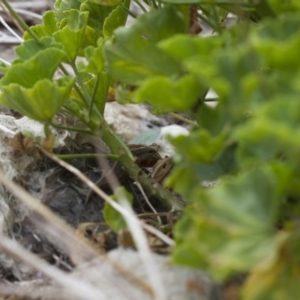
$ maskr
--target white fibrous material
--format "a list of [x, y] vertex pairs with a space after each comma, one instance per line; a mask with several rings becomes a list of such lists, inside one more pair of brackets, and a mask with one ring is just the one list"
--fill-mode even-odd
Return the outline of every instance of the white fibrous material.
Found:
[[[43, 140], [45, 137], [43, 124], [32, 120], [26, 117], [19, 119], [15, 119], [14, 117], [0, 114], [0, 167], [8, 179], [19, 179], [26, 175], [29, 166], [33, 166], [37, 160], [32, 156], [27, 155], [23, 153], [15, 154], [13, 149], [9, 144], [8, 140], [14, 136], [17, 132], [29, 132], [36, 138]], [[11, 207], [11, 198], [9, 194], [1, 184], [0, 186], [0, 233], [6, 235], [11, 235], [15, 217], [16, 209], [20, 214], [23, 207], [21, 208]], [[32, 273], [32, 269], [27, 267], [21, 263], [16, 261], [10, 257], [3, 253], [0, 253], [0, 279], [4, 274], [11, 273], [16, 278], [21, 279]], [[55, 143], [54, 147], [61, 147], [65, 145], [65, 140], [70, 135], [69, 131], [53, 130], [53, 134], [55, 135]]]
[[[14, 117], [5, 115], [0, 115], [0, 161], [1, 167], [4, 172], [9, 179], [13, 179], [15, 176], [20, 175], [24, 172], [29, 165], [34, 162], [35, 158], [30, 156], [24, 155], [20, 155], [17, 157], [12, 154], [13, 149], [8, 143], [8, 138], [11, 138], [15, 134], [19, 132], [28, 132], [37, 139], [42, 140], [45, 138], [44, 125], [27, 117], [16, 119]], [[57, 130], [53, 129], [52, 131], [55, 137], [55, 141], [54, 148], [59, 148], [65, 146], [66, 139], [74, 134], [64, 130]]]

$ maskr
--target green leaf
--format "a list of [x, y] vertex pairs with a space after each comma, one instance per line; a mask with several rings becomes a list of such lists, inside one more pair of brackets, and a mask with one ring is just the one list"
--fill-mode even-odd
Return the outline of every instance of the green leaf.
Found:
[[197, 56], [197, 58], [203, 58], [207, 57], [212, 54], [215, 50], [219, 50], [224, 43], [222, 39], [218, 36], [205, 37], [205, 38], [197, 36], [190, 36], [182, 34], [178, 34], [168, 39], [162, 41], [157, 45], [178, 60], [183, 60], [190, 57]]
[[254, 46], [264, 59], [266, 64], [270, 65], [273, 68], [285, 70], [298, 70], [300, 65], [298, 58], [298, 49], [300, 46], [300, 33], [293, 29], [300, 26], [300, 14], [295, 14], [293, 15], [285, 16], [277, 20], [268, 20], [260, 25], [257, 30], [257, 34], [252, 35], [252, 42]]
[[65, 17], [65, 12], [73, 9], [78, 10], [79, 10], [81, 5], [81, 1], [77, 0], [57, 0], [54, 5], [55, 8], [57, 9], [56, 16], [57, 21], [62, 21]]
[[[243, 272], [248, 270], [272, 253], [277, 251], [276, 242], [273, 227], [278, 212], [279, 202], [282, 190], [276, 183], [283, 179], [287, 183], [287, 178], [275, 177], [271, 168], [253, 170], [234, 179], [225, 181], [206, 191], [200, 190], [193, 195], [198, 199], [186, 213], [176, 226], [176, 237], [178, 246], [173, 254], [173, 259], [178, 263], [207, 267], [219, 278], [223, 278], [235, 271]], [[185, 260], [187, 246], [195, 255], [195, 261]]]
[[63, 50], [63, 48], [62, 44], [58, 43], [52, 38], [48, 36], [43, 36], [45, 37], [40, 38], [39, 42], [38, 42], [33, 39], [24, 41], [21, 45], [16, 47], [15, 50], [16, 54], [18, 55], [20, 59], [24, 61], [29, 59], [36, 55], [39, 52], [45, 49], [52, 48], [57, 48], [61, 50]]
[[[44, 23], [33, 26], [30, 27], [33, 32], [40, 38], [48, 36], [51, 37], [54, 32], [58, 29], [57, 25], [57, 21], [55, 17], [55, 12], [53, 11], [48, 11], [44, 14], [43, 18], [43, 22]], [[28, 40], [33, 39], [31, 35], [26, 31], [24, 34], [24, 37], [25, 41]]]
[[[258, 84], [259, 84], [257, 76], [261, 68], [260, 58], [251, 50], [244, 46], [233, 51], [232, 49], [218, 52], [213, 55], [214, 64], [216, 67], [216, 74], [212, 75], [211, 82], [213, 88], [217, 93], [218, 95], [223, 96], [226, 100], [232, 104], [232, 109], [234, 109], [234, 105], [237, 109], [244, 109], [248, 99], [252, 96], [252, 92], [256, 89]], [[249, 82], [254, 78], [255, 79], [253, 84], [249, 88]], [[243, 97], [243, 101], [239, 100]]]
[[84, 49], [85, 57], [86, 58], [88, 62], [87, 66], [82, 70], [85, 72], [89, 72], [95, 74], [97, 74], [103, 70], [104, 65], [103, 50], [104, 41], [101, 37], [97, 42], [97, 47], [89, 46]]
[[88, 12], [82, 13], [76, 10], [71, 10], [66, 12], [65, 13], [65, 17], [66, 25], [61, 29], [55, 32], [53, 36], [57, 42], [61, 43], [64, 47], [69, 59], [69, 62], [74, 62], [78, 55], [83, 55], [83, 48], [82, 46], [84, 38], [87, 23], [88, 19]]
[[97, 32], [99, 36], [103, 37], [103, 31], [104, 23], [106, 19], [115, 8], [115, 7], [106, 6], [100, 5], [86, 1], [84, 1], [81, 6], [80, 9], [81, 12], [88, 12], [89, 16], [87, 25]]
[[[299, 262], [299, 256], [294, 254], [299, 253], [299, 233], [295, 232], [290, 233], [286, 232], [280, 232], [277, 236], [277, 243], [276, 248], [279, 250], [274, 255], [270, 255], [266, 260], [262, 261], [261, 265], [254, 269], [251, 273], [246, 282], [242, 292], [244, 299], [257, 300], [272, 299], [276, 300], [287, 299], [298, 299], [300, 273]], [[293, 246], [291, 248], [291, 244], [296, 244]]]
[[234, 136], [239, 142], [240, 146], [238, 151], [240, 163], [263, 161], [264, 162], [276, 159], [281, 156], [284, 155], [285, 160], [289, 160], [298, 166], [300, 163], [298, 156], [300, 149], [300, 133], [299, 129], [300, 119], [300, 104], [297, 96], [294, 97], [281, 97], [273, 99], [273, 101], [265, 104], [258, 110], [254, 112], [251, 120], [243, 126], [239, 126], [234, 132]]
[[[115, 231], [116, 232], [118, 232], [123, 229], [126, 229], [127, 227], [126, 223], [121, 214], [117, 211], [109, 204], [106, 202], [103, 210], [103, 214], [105, 221], [111, 229]], [[127, 200], [132, 204], [133, 201], [132, 196], [130, 193], [128, 193], [124, 187], [119, 187], [115, 190], [113, 198], [115, 201], [117, 193], [125, 193], [126, 195]]]
[[[215, 159], [207, 163], [199, 161], [200, 162], [190, 161], [189, 157], [186, 153], [184, 146], [186, 144], [182, 144], [180, 149], [176, 149], [176, 154], [174, 158], [175, 166], [170, 174], [167, 178], [164, 183], [170, 188], [181, 194], [188, 203], [193, 202], [197, 197], [193, 195], [199, 187], [199, 183], [207, 183], [218, 180], [227, 174], [232, 174], [237, 171], [236, 154], [236, 145], [227, 146], [226, 148], [216, 155]], [[215, 150], [212, 154], [209, 153], [205, 156], [216, 154]], [[193, 153], [193, 150], [189, 151]]]
[[171, 143], [175, 146], [179, 153], [181, 153], [185, 157], [191, 162], [212, 162], [221, 151], [223, 150], [227, 136], [227, 134], [223, 133], [216, 137], [212, 137], [208, 131], [202, 129], [198, 129], [200, 130], [190, 132], [190, 135], [186, 136], [181, 135], [181, 136], [170, 138]]
[[[152, 76], [158, 75], [175, 76], [181, 72], [179, 63], [162, 50], [158, 48], [156, 44], [163, 39], [167, 38], [175, 34], [184, 32], [185, 28], [185, 24], [184, 19], [181, 14], [176, 11], [175, 8], [169, 6], [159, 10], [154, 10], [142, 16], [129, 28], [118, 28], [115, 32], [115, 40], [106, 43], [104, 50], [104, 55], [107, 62], [107, 67], [109, 72], [115, 79], [122, 80], [123, 82], [136, 85], [143, 80]], [[151, 59], [148, 58], [151, 53]]]
[[64, 56], [64, 52], [56, 48], [49, 48], [44, 50], [40, 51], [34, 56], [24, 62], [19, 62], [12, 65], [1, 80], [1, 86], [4, 86], [13, 83], [21, 85], [22, 87], [29, 88], [33, 87], [39, 80], [46, 79], [51, 80], [58, 66], [62, 60]]
[[109, 87], [110, 79], [107, 73], [108, 72], [100, 72], [100, 73], [95, 76], [97, 77], [90, 79], [87, 83], [86, 81], [85, 85], [91, 95], [93, 95], [94, 101], [93, 105], [94, 105], [99, 112], [103, 114], [106, 102], [107, 95]]
[[43, 122], [49, 122], [53, 117], [61, 108], [67, 100], [74, 83], [72, 78], [65, 77], [65, 78], [53, 82], [48, 79], [44, 79], [40, 80], [30, 88], [23, 88], [20, 84], [12, 83], [2, 87], [2, 92], [0, 96], [0, 103], [5, 106], [15, 110], [22, 114], [27, 116], [32, 119]]
[[217, 107], [211, 107], [205, 104], [200, 106], [200, 108], [195, 113], [195, 118], [198, 122], [199, 126], [203, 127], [211, 133], [211, 135], [217, 135], [225, 128], [226, 128], [231, 120], [229, 119], [230, 113], [230, 108], [222, 102], [218, 102]]
[[297, 0], [281, 1], [283, 0], [269, 0], [270, 5], [273, 9], [278, 15], [282, 14], [286, 14], [288, 12], [295, 12], [300, 11], [300, 2]]
[[[103, 34], [105, 37], [109, 37], [113, 35], [114, 30], [121, 26], [124, 26], [127, 19], [127, 13], [119, 6], [116, 8], [115, 8], [105, 20], [105, 21], [103, 25]], [[131, 1], [127, 0], [124, 3], [125, 6], [128, 7]]]
[[161, 76], [152, 77], [143, 83], [136, 93], [134, 98], [137, 103], [146, 102], [158, 108], [166, 110], [173, 111], [187, 110], [193, 107], [202, 91], [201, 86], [195, 76], [191, 75], [186, 75], [175, 81], [169, 78]]

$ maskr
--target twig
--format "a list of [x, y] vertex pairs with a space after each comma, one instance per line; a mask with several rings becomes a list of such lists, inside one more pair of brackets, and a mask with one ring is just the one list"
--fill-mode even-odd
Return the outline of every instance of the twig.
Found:
[[175, 118], [177, 118], [179, 120], [194, 126], [197, 126], [198, 124], [197, 122], [193, 121], [182, 116], [172, 112], [168, 113]]
[[141, 218], [140, 217], [156, 216], [163, 216], [167, 217], [169, 214], [169, 212], [159, 212], [161, 213], [155, 212], [157, 213], [141, 213], [137, 214], [137, 217]]
[[[103, 154], [87, 153], [83, 153], [81, 154], [57, 154], [57, 157], [64, 160], [74, 159], [83, 158], [97, 158], [102, 157], [108, 159], [114, 160], [118, 160], [119, 156], [112, 154]], [[1, 123], [0, 125], [0, 130], [1, 128]]]
[[56, 124], [52, 122], [50, 122], [50, 125], [53, 127], [58, 129], [71, 131], [75, 132], [79, 132], [79, 133], [92, 135], [92, 131], [87, 129], [71, 127], [72, 126], [66, 126], [58, 124]]
[[145, 223], [142, 223], [143, 228], [149, 232], [156, 236], [160, 239], [165, 243], [170, 246], [175, 246], [175, 242], [166, 235], [152, 226], [149, 225]]
[[140, 184], [141, 183], [136, 182], [133, 184], [137, 185], [137, 186], [141, 192], [146, 202], [150, 208], [154, 213], [154, 214], [157, 218], [159, 225], [163, 224], [162, 223], [162, 221], [160, 217], [154, 207], [153, 207], [146, 194], [144, 191], [144, 190]]

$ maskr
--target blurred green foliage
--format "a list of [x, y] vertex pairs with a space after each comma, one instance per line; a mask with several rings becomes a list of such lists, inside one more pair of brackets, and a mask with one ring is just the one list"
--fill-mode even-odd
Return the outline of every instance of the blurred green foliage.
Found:
[[[174, 262], [211, 271], [220, 281], [240, 272], [248, 274], [241, 297], [247, 300], [298, 299], [298, 288], [300, 276], [300, 175], [300, 61], [299, 57], [300, 39], [300, 5], [298, 0], [231, 0], [202, 1], [198, 0], [158, 0], [144, 1], [151, 6], [128, 27], [124, 27], [131, 1], [94, 1], [60, 0], [55, 3], [56, 11], [49, 11], [44, 15], [42, 24], [31, 27], [38, 40], [28, 32], [24, 35], [25, 41], [15, 50], [19, 58], [8, 68], [1, 68], [5, 73], [0, 82], [1, 88], [0, 103], [14, 109], [36, 120], [50, 123], [55, 114], [62, 109], [77, 117], [93, 131], [101, 122], [109, 86], [122, 89], [125, 101], [150, 104], [156, 112], [183, 112], [198, 122], [189, 135], [170, 139], [176, 150], [174, 169], [164, 184], [181, 194], [188, 204], [175, 229], [176, 246], [173, 252]], [[189, 34], [189, 27], [195, 19], [189, 11], [194, 7], [198, 10], [198, 17], [211, 26], [215, 34], [207, 37]], [[105, 207], [105, 216], [115, 231], [124, 227], [123, 222], [110, 206]], [[73, 68], [76, 77], [65, 76], [53, 80], [55, 72], [65, 63]], [[210, 88], [219, 95], [215, 107], [209, 106], [205, 96]], [[236, 16], [236, 24], [227, 30], [224, 22], [229, 12]], [[211, 188], [203, 187], [203, 181], [217, 181]], [[84, 57], [84, 62], [78, 63], [78, 57]]]

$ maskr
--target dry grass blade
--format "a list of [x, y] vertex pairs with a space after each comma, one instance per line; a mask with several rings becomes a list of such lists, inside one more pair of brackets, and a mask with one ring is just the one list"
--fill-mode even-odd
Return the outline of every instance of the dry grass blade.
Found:
[[16, 242], [5, 237], [1, 236], [0, 241], [0, 248], [8, 254], [20, 259], [35, 269], [42, 272], [61, 286], [64, 287], [68, 294], [71, 294], [75, 299], [88, 300], [105, 300], [106, 296], [102, 294], [99, 290], [95, 288], [91, 285], [81, 280], [81, 281], [71, 277], [69, 275], [50, 265], [22, 247]]
[[24, 41], [23, 40], [12, 28], [8, 25], [4, 19], [0, 16], [0, 22], [14, 37], [20, 42]]
[[[153, 261], [151, 256], [151, 252], [147, 242], [147, 239], [142, 229], [142, 223], [135, 215], [129, 203], [126, 198], [126, 196], [121, 193], [116, 195], [118, 199], [119, 203], [115, 202], [94, 183], [87, 178], [84, 174], [74, 167], [56, 157], [56, 156], [41, 148], [39, 149], [47, 156], [75, 175], [88, 185], [89, 189], [90, 188], [120, 213], [121, 213], [125, 220], [131, 232], [134, 239], [141, 258], [143, 262], [153, 289], [154, 298], [158, 300], [166, 299], [166, 293], [161, 280], [160, 275]], [[111, 178], [113, 182], [112, 186], [116, 186], [115, 178]]]
[[156, 210], [152, 205], [149, 200], [144, 190], [139, 182], [134, 183], [136, 184], [143, 196], [146, 202], [150, 208], [154, 213], [157, 217], [158, 223], [160, 226], [162, 223], [162, 221]]

